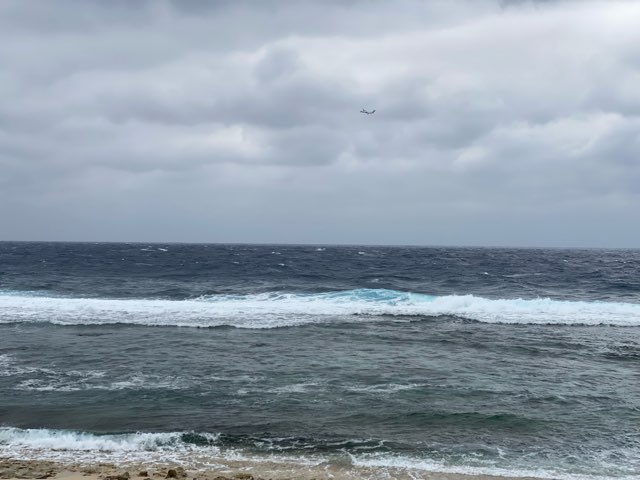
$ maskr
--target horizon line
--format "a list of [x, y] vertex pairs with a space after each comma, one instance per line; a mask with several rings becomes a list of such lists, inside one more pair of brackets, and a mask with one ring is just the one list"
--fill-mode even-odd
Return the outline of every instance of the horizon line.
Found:
[[151, 241], [95, 240], [6, 240], [0, 239], [0, 243], [50, 243], [91, 244], [141, 244], [164, 245], [216, 245], [220, 246], [229, 245], [260, 246], [311, 247], [363, 247], [386, 248], [452, 248], [467, 249], [471, 248], [480, 249], [526, 249], [533, 250], [537, 249], [562, 250], [640, 250], [640, 246], [634, 247], [608, 246], [536, 246], [492, 245], [472, 245], [420, 244], [416, 243], [400, 244], [332, 243], [318, 243], [306, 242], [298, 243], [276, 242], [229, 242], [213, 241], [209, 242], [201, 241], [161, 241], [155, 240]]

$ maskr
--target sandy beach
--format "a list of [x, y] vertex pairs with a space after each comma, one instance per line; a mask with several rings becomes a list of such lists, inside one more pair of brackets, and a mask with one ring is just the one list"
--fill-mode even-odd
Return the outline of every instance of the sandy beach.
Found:
[[[418, 472], [414, 470], [396, 469], [382, 469], [332, 465], [306, 466], [301, 465], [263, 462], [229, 461], [212, 468], [196, 470], [184, 470], [180, 465], [148, 465], [140, 464], [118, 465], [98, 463], [92, 465], [59, 463], [48, 461], [33, 461], [13, 459], [0, 459], [0, 479], [37, 479], [52, 478], [62, 480], [127, 480], [131, 479], [148, 480], [170, 479], [209, 480], [334, 480], [369, 479], [412, 480], [508, 480], [515, 477], [510, 477], [429, 472]], [[521, 480], [537, 480], [532, 477], [516, 477]]]

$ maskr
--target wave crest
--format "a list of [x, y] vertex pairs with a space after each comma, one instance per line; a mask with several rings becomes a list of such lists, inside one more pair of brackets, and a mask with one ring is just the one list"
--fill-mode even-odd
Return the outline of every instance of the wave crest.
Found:
[[120, 323], [139, 325], [206, 327], [229, 326], [241, 328], [270, 328], [340, 321], [367, 321], [374, 317], [403, 316], [420, 316], [424, 317], [455, 316], [488, 323], [529, 324], [601, 325], [640, 326], [640, 304], [613, 302], [560, 301], [547, 298], [529, 299], [491, 299], [469, 295], [433, 296], [417, 293], [380, 289], [358, 289], [354, 290], [310, 294], [281, 292], [240, 295], [213, 295], [187, 300], [81, 298], [44, 297], [25, 294], [0, 294], [0, 323], [43, 322], [64, 325], [91, 325]]

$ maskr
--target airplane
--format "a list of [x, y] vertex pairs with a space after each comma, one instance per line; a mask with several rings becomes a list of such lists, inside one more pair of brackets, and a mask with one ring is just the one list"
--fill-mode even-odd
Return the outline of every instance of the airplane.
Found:
[[361, 113], [369, 115], [373, 114], [377, 111], [375, 109], [371, 111], [368, 111], [363, 108], [360, 112]]

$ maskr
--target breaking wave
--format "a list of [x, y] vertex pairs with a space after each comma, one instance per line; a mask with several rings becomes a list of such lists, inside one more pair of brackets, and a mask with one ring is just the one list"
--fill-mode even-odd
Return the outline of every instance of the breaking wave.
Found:
[[565, 301], [546, 298], [528, 299], [491, 299], [469, 295], [432, 296], [424, 294], [381, 289], [358, 289], [345, 291], [310, 294], [278, 292], [241, 295], [214, 295], [185, 300], [81, 298], [48, 297], [16, 292], [0, 293], [0, 323], [45, 322], [62, 325], [132, 324], [137, 325], [205, 327], [229, 326], [241, 328], [270, 328], [339, 321], [369, 321], [371, 317], [390, 316], [402, 317], [411, 316], [425, 317], [454, 316], [487, 323], [525, 324], [594, 325], [640, 326], [640, 303]]
[[181, 462], [186, 458], [199, 454], [219, 455], [220, 451], [214, 444], [218, 435], [210, 434], [175, 433], [145, 433], [141, 432], [128, 434], [102, 435], [66, 430], [36, 429], [24, 429], [9, 427], [0, 427], [0, 455], [5, 457], [76, 462], [112, 461], [161, 463], [170, 461]]
[[[353, 467], [361, 469], [355, 478], [392, 478], [399, 473], [418, 479], [432, 478], [430, 472], [571, 480], [629, 480], [637, 478], [632, 467], [621, 465], [605, 465], [612, 475], [596, 475], [563, 471], [552, 465], [547, 468], [511, 467], [499, 464], [494, 459], [455, 455], [450, 458], [439, 454], [432, 458], [406, 456], [377, 450], [384, 449], [384, 443], [371, 440], [355, 439], [326, 443], [324, 447], [333, 447], [323, 453], [309, 453], [305, 455], [284, 454], [282, 445], [293, 439], [281, 438], [260, 438], [259, 444], [268, 456], [260, 455], [243, 450], [235, 441], [233, 447], [225, 446], [225, 435], [193, 432], [176, 432], [160, 433], [142, 432], [123, 434], [96, 434], [67, 430], [39, 429], [23, 429], [11, 427], [0, 427], [0, 457], [34, 460], [51, 460], [64, 463], [91, 464], [98, 462], [116, 463], [121, 465], [134, 464], [156, 465], [179, 464], [191, 469], [203, 469], [224, 466], [226, 462], [255, 462], [281, 463], [289, 468], [304, 465], [321, 473], [332, 459], [343, 465], [345, 459]], [[313, 443], [306, 448], [313, 450]]]

